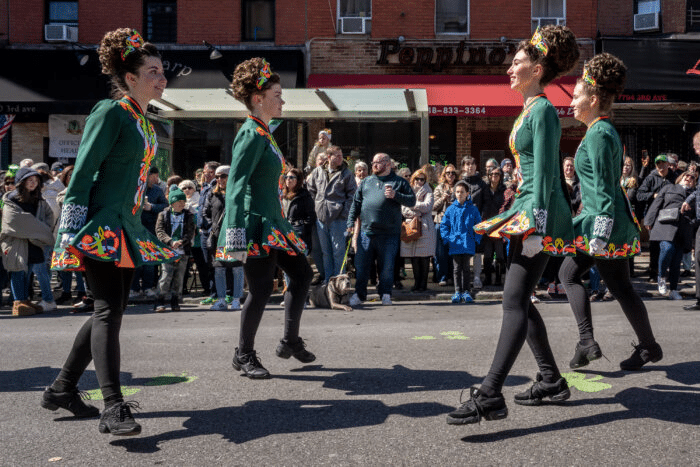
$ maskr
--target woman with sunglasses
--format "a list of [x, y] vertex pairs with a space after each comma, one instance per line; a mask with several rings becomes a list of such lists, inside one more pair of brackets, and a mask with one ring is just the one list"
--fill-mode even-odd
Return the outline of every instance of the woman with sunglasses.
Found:
[[428, 175], [423, 169], [419, 169], [410, 177], [410, 184], [416, 196], [416, 203], [413, 207], [402, 206], [401, 209], [403, 218], [408, 221], [418, 217], [421, 224], [421, 236], [417, 240], [409, 242], [400, 241], [400, 258], [410, 258], [414, 275], [414, 285], [410, 291], [415, 292], [426, 292], [429, 273], [430, 258], [434, 255], [436, 234], [432, 214], [434, 200], [432, 190], [428, 183]]
[[447, 286], [452, 280], [453, 269], [452, 268], [452, 262], [449, 255], [449, 245], [443, 239], [440, 233], [440, 225], [446, 209], [451, 205], [455, 198], [454, 191], [455, 184], [459, 180], [457, 170], [453, 164], [447, 164], [439, 177], [438, 184], [434, 191], [434, 201], [433, 212], [435, 212], [434, 221], [436, 228], [436, 279], [440, 286]]
[[630, 282], [628, 258], [640, 253], [640, 227], [620, 182], [624, 152], [621, 139], [608, 118], [614, 99], [622, 93], [626, 78], [626, 67], [619, 59], [607, 53], [595, 55], [585, 66], [582, 78], [577, 80], [571, 105], [575, 118], [587, 125], [587, 131], [577, 150], [574, 167], [580, 179], [582, 211], [574, 220], [577, 255], [564, 260], [559, 273], [578, 325], [579, 337], [570, 367], [579, 368], [602, 356], [602, 351], [594, 338], [590, 304], [581, 278], [594, 264], [612, 294], [619, 302], [639, 341], [631, 357], [619, 363], [622, 370], [638, 370], [648, 361], [657, 362], [662, 358], [662, 350], [655, 340], [650, 324], [646, 307]]
[[239, 341], [232, 362], [233, 367], [253, 379], [269, 378], [270, 374], [262, 365], [255, 351], [255, 337], [267, 303], [272, 292], [275, 273], [278, 266], [289, 276], [290, 280], [284, 298], [285, 317], [284, 335], [276, 350], [277, 357], [288, 359], [293, 356], [304, 364], [315, 360], [315, 355], [305, 349], [306, 345], [299, 335], [301, 317], [312, 277], [312, 270], [305, 256], [307, 248], [283, 214], [280, 199], [282, 175], [287, 173], [285, 159], [274, 139], [269, 126], [272, 119], [281, 117], [283, 101], [279, 75], [272, 72], [269, 63], [261, 58], [252, 58], [238, 65], [233, 74], [232, 89], [234, 97], [246, 105], [250, 114], [234, 140], [231, 166], [226, 192], [226, 211], [215, 257], [220, 261], [237, 261], [245, 263], [244, 269], [249, 289], [249, 293], [242, 308]]
[[448, 415], [447, 424], [462, 424], [477, 423], [480, 419], [497, 420], [507, 417], [508, 411], [501, 391], [507, 376], [526, 340], [535, 357], [539, 370], [535, 382], [528, 390], [515, 395], [515, 403], [522, 405], [539, 405], [545, 396], [560, 402], [571, 396], [567, 384], [559, 371], [548, 341], [546, 329], [542, 318], [530, 298], [551, 256], [574, 255], [571, 215], [560, 215], [571, 212], [562, 187], [559, 159], [561, 129], [557, 112], [544, 93], [545, 86], [558, 77], [567, 73], [578, 63], [579, 51], [574, 34], [566, 26], [547, 26], [537, 30], [530, 41], [525, 40], [520, 43], [508, 72], [511, 88], [523, 96], [524, 108], [514, 125], [510, 138], [510, 147], [519, 170], [519, 191], [510, 210], [482, 222], [473, 228], [477, 233], [510, 238], [510, 242], [503, 300], [503, 317], [500, 335], [490, 370], [479, 388], [472, 388], [470, 399]]

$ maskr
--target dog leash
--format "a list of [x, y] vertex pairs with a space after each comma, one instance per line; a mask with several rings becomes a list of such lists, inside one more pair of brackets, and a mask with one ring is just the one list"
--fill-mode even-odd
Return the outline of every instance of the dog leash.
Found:
[[348, 241], [346, 250], [342, 264], [340, 269], [339, 274], [343, 274], [343, 271], [345, 267], [347, 260], [349, 252], [349, 249], [352, 242], [351, 237], [348, 237]]

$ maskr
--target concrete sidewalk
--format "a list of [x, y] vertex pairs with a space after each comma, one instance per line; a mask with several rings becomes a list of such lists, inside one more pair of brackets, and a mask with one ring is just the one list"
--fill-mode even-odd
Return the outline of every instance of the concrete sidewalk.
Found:
[[[406, 261], [407, 278], [402, 278], [403, 290], [392, 289], [392, 301], [399, 302], [449, 301], [454, 292], [454, 286], [440, 286], [429, 279], [428, 290], [424, 292], [410, 292], [413, 282], [413, 274], [410, 261]], [[645, 272], [649, 263], [649, 253], [647, 251], [635, 257], [635, 275], [632, 279], [632, 284], [642, 298], [647, 299], [654, 298], [658, 299], [665, 298], [657, 291], [657, 284], [648, 282], [648, 276]], [[502, 301], [503, 286], [487, 286], [473, 293], [475, 301]], [[695, 290], [694, 276], [680, 278], [679, 291], [685, 300], [694, 298]], [[557, 295], [551, 296], [543, 289], [538, 288], [536, 295], [542, 301], [566, 301], [566, 295]], [[190, 304], [198, 304], [203, 298], [196, 288], [193, 294], [185, 296], [183, 302]], [[370, 285], [367, 301], [371, 302], [380, 300], [375, 287]], [[283, 301], [281, 289], [270, 297], [270, 303], [278, 304]], [[144, 303], [148, 300], [136, 300], [136, 303]]]

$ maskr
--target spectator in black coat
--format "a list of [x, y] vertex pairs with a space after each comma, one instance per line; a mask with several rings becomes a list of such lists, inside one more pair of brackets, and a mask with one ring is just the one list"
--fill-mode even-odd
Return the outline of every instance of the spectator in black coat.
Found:
[[[483, 236], [481, 242], [483, 246], [484, 256], [484, 280], [483, 285], [487, 286], [492, 284], [491, 275], [495, 268], [495, 285], [501, 285], [501, 280], [502, 274], [505, 270], [504, 241], [500, 238], [494, 238], [487, 236]], [[486, 219], [496, 216], [505, 202], [505, 195], [506, 187], [502, 181], [503, 177], [503, 171], [499, 168], [495, 168], [488, 174], [490, 184], [483, 192], [484, 198], [482, 218]], [[495, 264], [493, 262], [495, 254]]]
[[283, 191], [282, 207], [296, 234], [306, 243], [310, 254], [312, 243], [312, 229], [316, 219], [315, 206], [314, 201], [309, 192], [304, 186], [304, 179], [301, 170], [292, 167], [284, 176], [285, 180]]

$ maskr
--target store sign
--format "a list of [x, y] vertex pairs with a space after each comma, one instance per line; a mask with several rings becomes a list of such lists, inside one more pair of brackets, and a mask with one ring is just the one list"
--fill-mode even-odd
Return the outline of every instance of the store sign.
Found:
[[428, 69], [437, 72], [450, 68], [480, 66], [500, 66], [506, 64], [506, 59], [515, 52], [513, 45], [505, 45], [485, 46], [483, 42], [460, 41], [456, 46], [412, 46], [401, 43], [397, 40], [381, 40], [380, 45], [380, 54], [376, 65], [400, 65], [410, 68], [417, 72]]
[[67, 159], [76, 158], [85, 125], [86, 115], [61, 115], [53, 114], [49, 116], [49, 157], [59, 159]]

